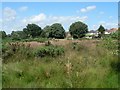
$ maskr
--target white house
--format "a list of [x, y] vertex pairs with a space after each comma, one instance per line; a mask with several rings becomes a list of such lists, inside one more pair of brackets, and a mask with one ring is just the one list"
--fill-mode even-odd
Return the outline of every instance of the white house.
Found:
[[109, 31], [105, 31], [105, 33], [103, 34], [109, 35], [111, 33]]

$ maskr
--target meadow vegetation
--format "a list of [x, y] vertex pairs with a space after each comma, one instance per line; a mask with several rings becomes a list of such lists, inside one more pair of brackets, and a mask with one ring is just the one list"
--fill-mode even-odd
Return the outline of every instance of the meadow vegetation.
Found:
[[[16, 88], [25, 87], [23, 88], [29, 87], [38, 88], [36, 87], [43, 88], [94, 88], [118, 88], [119, 85], [118, 80], [118, 76], [120, 73], [120, 68], [118, 60], [118, 56], [117, 41], [115, 41], [109, 38], [110, 39], [98, 40], [70, 40], [62, 41], [60, 40], [56, 42], [67, 43], [64, 45], [59, 45], [55, 44], [51, 45], [51, 44], [46, 46], [46, 45], [38, 47], [31, 48], [30, 45], [25, 45], [21, 43], [21, 44], [17, 42], [10, 44], [6, 44], [6, 48], [5, 46], [2, 48], [3, 52], [3, 76], [2, 74], [3, 80], [3, 87], [18, 87]], [[55, 42], [57, 41], [53, 41], [53, 43]]]
[[[105, 28], [102, 28], [102, 35], [99, 35], [103, 38], [89, 40], [81, 37], [83, 37], [87, 31], [88, 30], [87, 25], [81, 22], [77, 22], [77, 24], [71, 26], [70, 32], [73, 36], [76, 39], [70, 40], [72, 39], [65, 39], [65, 33], [63, 28], [60, 23], [54, 24], [50, 26], [47, 26], [43, 33], [40, 27], [34, 24], [29, 24], [25, 29], [24, 27], [23, 32], [12, 32], [12, 36], [8, 37], [10, 36], [3, 35], [2, 45], [1, 49], [2, 55], [1, 53], [2, 59], [2, 84], [3, 88], [119, 88], [120, 84], [118, 80], [119, 79], [120, 71], [120, 64], [119, 57], [120, 59], [119, 53], [120, 45], [118, 34], [112, 34], [108, 36], [104, 36], [103, 32]], [[21, 33], [23, 34], [25, 31], [27, 35], [23, 35], [21, 38]], [[85, 31], [83, 33], [82, 31], [85, 27]], [[34, 27], [37, 31], [35, 32], [34, 31]], [[84, 28], [82, 28], [82, 25], [84, 25]], [[1, 33], [5, 34], [5, 31]], [[81, 31], [78, 33], [79, 29]], [[36, 37], [36, 33], [37, 32], [38, 37], [37, 35]], [[43, 34], [40, 36], [38, 35]]]

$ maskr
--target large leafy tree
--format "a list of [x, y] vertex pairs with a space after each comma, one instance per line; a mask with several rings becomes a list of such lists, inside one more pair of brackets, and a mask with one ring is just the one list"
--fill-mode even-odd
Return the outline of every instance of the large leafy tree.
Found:
[[81, 38], [85, 36], [85, 35], [88, 31], [88, 26], [84, 23], [79, 21], [78, 22], [72, 23], [72, 26], [71, 24], [69, 30], [70, 34], [74, 37], [72, 38]]
[[52, 38], [56, 38], [61, 39], [65, 38], [65, 34], [66, 36], [65, 31], [62, 25], [58, 23], [56, 23], [50, 26], [50, 28], [49, 37]]
[[13, 40], [18, 40], [27, 38], [27, 34], [25, 32], [21, 31], [12, 31], [11, 36]]
[[51, 26], [47, 26], [44, 28], [42, 33], [41, 36], [49, 38], [55, 38], [60, 39], [65, 38], [65, 31], [61, 24], [57, 23], [53, 24]]
[[26, 26], [27, 27], [22, 30], [27, 34], [28, 37], [34, 37], [32, 38], [40, 36], [42, 31], [41, 27], [37, 26], [39, 25], [33, 24], [29, 24]]
[[49, 38], [49, 34], [51, 30], [51, 27], [47, 25], [47, 26], [43, 28], [41, 35], [41, 37], [44, 37]]
[[4, 31], [0, 31], [0, 37], [4, 39], [6, 36], [7, 38], [6, 32]]

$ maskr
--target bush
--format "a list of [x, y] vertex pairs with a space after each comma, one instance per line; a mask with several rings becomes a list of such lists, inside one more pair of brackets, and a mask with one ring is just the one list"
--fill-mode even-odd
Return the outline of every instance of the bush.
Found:
[[23, 41], [27, 42], [36, 41], [42, 43], [43, 43], [49, 39], [45, 38], [30, 38], [28, 39], [24, 39]]
[[32, 49], [31, 51], [30, 45], [25, 45], [22, 43], [16, 42], [14, 43], [9, 43], [5, 45], [3, 45], [2, 50], [2, 54], [3, 62], [4, 62], [8, 61], [6, 60], [13, 56], [18, 56], [19, 55], [22, 59], [22, 57], [25, 58], [29, 58], [33, 56]]
[[64, 48], [63, 47], [53, 46], [46, 46], [38, 48], [35, 52], [35, 56], [40, 57], [46, 57], [47, 56], [54, 57], [64, 54]]
[[112, 62], [110, 63], [112, 64], [110, 64], [113, 70], [117, 71], [115, 72], [120, 72], [120, 61], [114, 62], [116, 61]]
[[118, 42], [116, 41], [114, 41], [114, 39], [110, 37], [106, 37], [108, 38], [104, 38], [103, 41], [103, 47], [107, 48], [109, 50], [114, 50], [118, 49]]
[[8, 58], [13, 55], [13, 53], [9, 48], [7, 45], [2, 45], [2, 58], [3, 60], [7, 58]]

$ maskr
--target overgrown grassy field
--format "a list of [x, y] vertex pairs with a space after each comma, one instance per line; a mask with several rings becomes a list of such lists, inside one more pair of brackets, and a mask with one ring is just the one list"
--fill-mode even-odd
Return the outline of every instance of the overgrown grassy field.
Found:
[[118, 88], [119, 86], [118, 79], [118, 75], [120, 75], [119, 65], [118, 58], [118, 46], [117, 41], [110, 39], [104, 40], [56, 40], [51, 40], [52, 44], [48, 43], [42, 46], [38, 46], [30, 47], [30, 45], [19, 44], [20, 42], [16, 43], [18, 44], [13, 45], [6, 43], [3, 46], [3, 55], [2, 80], [3, 88]]

